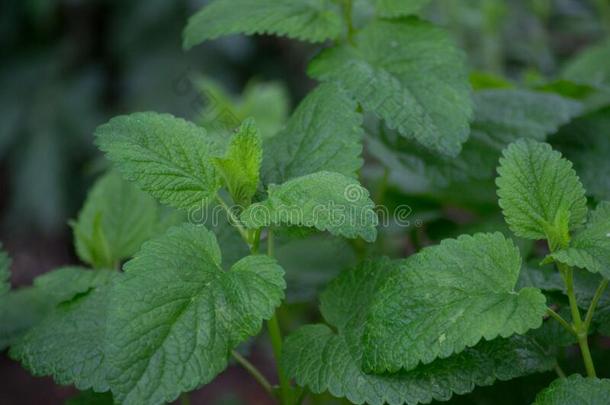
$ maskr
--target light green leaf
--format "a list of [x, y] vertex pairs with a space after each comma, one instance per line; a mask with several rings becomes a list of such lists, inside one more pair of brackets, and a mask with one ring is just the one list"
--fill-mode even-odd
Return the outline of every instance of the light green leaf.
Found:
[[586, 269], [595, 273], [599, 273], [610, 280], [610, 202], [601, 202], [595, 210], [591, 213], [590, 218], [585, 228], [574, 235], [570, 242], [569, 247], [555, 252], [550, 255], [554, 260], [564, 263], [568, 265]]
[[515, 291], [521, 265], [521, 258], [518, 250], [512, 242], [499, 233], [488, 234], [464, 235], [456, 239], [446, 239], [437, 246], [426, 248], [401, 265], [400, 271], [387, 282], [379, 292], [371, 308], [364, 337], [364, 368], [381, 373], [386, 371], [395, 372], [401, 369], [412, 370], [420, 363], [427, 364], [438, 358], [445, 358], [475, 345], [483, 338], [487, 340], [519, 334], [540, 326], [546, 310], [545, 297], [538, 289], [530, 288]]
[[606, 405], [610, 396], [610, 379], [586, 378], [576, 374], [568, 377], [555, 380], [549, 387], [539, 393], [536, 398], [534, 405]]
[[552, 150], [549, 144], [529, 140], [520, 140], [508, 146], [503, 153], [498, 170], [499, 176], [496, 180], [498, 188], [499, 204], [512, 231], [518, 236], [529, 239], [544, 239], [567, 233], [568, 229], [573, 229], [583, 223], [587, 214], [586, 198], [583, 187], [570, 162], [563, 158], [560, 153]]
[[135, 253], [143, 242], [153, 236], [156, 225], [159, 220], [159, 211], [156, 201], [147, 194], [121, 179], [117, 173], [110, 172], [97, 181], [91, 190], [77, 220], [73, 225], [75, 244], [77, 253], [82, 260], [98, 268], [112, 268]]
[[363, 132], [362, 127], [362, 114], [357, 111], [357, 104], [339, 86], [332, 84], [322, 84], [304, 99], [290, 118], [285, 128], [278, 134], [265, 142], [264, 149], [263, 175], [266, 183], [281, 183], [292, 178], [321, 171], [332, 171], [356, 178], [356, 173], [364, 163], [361, 157]]
[[428, 23], [413, 18], [399, 21], [375, 21], [356, 34], [353, 45], [345, 45], [325, 50], [311, 62], [308, 73], [316, 79], [338, 83], [361, 104], [364, 109], [384, 120], [388, 127], [398, 130], [403, 136], [414, 139], [428, 148], [450, 156], [455, 156], [460, 152], [462, 143], [468, 138], [470, 119], [472, 115], [472, 104], [469, 84], [462, 52], [455, 47], [446, 33]]
[[206, 136], [205, 130], [191, 123], [167, 114], [160, 114], [147, 112], [116, 117], [96, 129], [96, 144], [119, 169], [125, 178], [136, 183], [142, 190], [147, 191], [162, 202], [177, 208], [190, 209], [200, 206], [215, 195], [220, 186], [220, 180], [210, 157], [220, 153], [220, 147], [212, 137]]
[[607, 62], [610, 58], [610, 41], [605, 42], [589, 48], [585, 50], [575, 57], [564, 69], [561, 76], [565, 79], [578, 83], [583, 83], [602, 88], [606, 88], [610, 87], [610, 67]]
[[243, 341], [259, 332], [263, 319], [269, 319], [282, 299], [285, 286], [283, 271], [272, 258], [265, 256], [249, 256], [239, 261], [227, 272], [220, 267], [220, 249], [213, 234], [201, 226], [186, 224], [169, 230], [166, 235], [145, 243], [139, 253], [124, 266], [125, 274], [114, 286], [109, 304], [108, 335], [112, 337], [107, 346], [110, 385], [116, 400], [125, 404], [157, 404], [174, 401], [181, 392], [190, 391], [210, 381], [227, 366], [230, 351]]
[[200, 91], [205, 103], [204, 109], [197, 123], [212, 132], [218, 132], [224, 135], [233, 131], [236, 125], [250, 117], [254, 118], [263, 139], [269, 138], [275, 135], [284, 124], [288, 116], [290, 103], [289, 95], [285, 86], [280, 82], [262, 82], [252, 81], [247, 84], [241, 96], [235, 97], [230, 94], [218, 83], [208, 78], [195, 79], [196, 88]]
[[268, 199], [260, 203], [254, 204], [241, 214], [241, 220], [248, 228], [259, 228], [269, 226], [289, 225], [311, 227], [349, 238], [361, 237], [365, 240], [371, 242], [375, 240], [377, 235], [376, 226], [378, 221], [374, 208], [374, 203], [370, 200], [368, 191], [355, 180], [338, 173], [326, 172], [319, 172], [290, 180], [280, 185], [270, 185], [268, 191]]
[[393, 18], [416, 14], [426, 5], [431, 1], [429, 0], [375, 0], [377, 12], [381, 17], [388, 18]]
[[189, 19], [188, 24], [183, 34], [183, 47], [188, 49], [204, 41], [217, 38], [221, 36], [244, 33], [248, 35], [257, 34], [273, 34], [313, 42], [323, 42], [328, 39], [337, 39], [343, 31], [343, 26], [340, 9], [333, 0], [214, 0]]
[[523, 90], [505, 89], [494, 89], [474, 92], [475, 110], [475, 118], [471, 125], [471, 135], [464, 145], [459, 156], [451, 158], [428, 150], [413, 142], [398, 136], [393, 131], [385, 131], [376, 138], [369, 138], [369, 151], [383, 163], [404, 178], [415, 176], [421, 179], [427, 187], [447, 187], [454, 183], [491, 179], [495, 174], [495, 170], [502, 149], [510, 143], [522, 137], [538, 140], [543, 140], [580, 112], [580, 104], [555, 95]]
[[249, 205], [253, 196], [256, 192], [259, 181], [260, 169], [262, 158], [262, 142], [260, 133], [253, 120], [247, 120], [241, 126], [232, 138], [226, 155], [222, 158], [215, 158], [214, 162], [217, 168], [224, 180], [228, 190], [232, 197], [235, 203], [245, 207]]
[[[73, 384], [79, 389], [83, 390], [91, 388], [97, 391], [104, 391], [108, 389], [106, 373], [104, 348], [106, 325], [106, 315], [108, 296], [108, 282], [116, 273], [104, 270], [78, 270], [84, 279], [78, 280], [77, 269], [73, 269], [71, 276], [66, 278], [65, 271], [60, 270], [59, 279], [72, 280], [83, 292], [71, 299], [60, 304], [47, 315], [44, 320], [31, 329], [11, 347], [10, 356], [19, 361], [34, 375], [39, 376], [52, 375], [58, 384]], [[108, 274], [102, 278], [88, 273], [101, 273]], [[57, 283], [54, 287], [58, 288], [65, 287]], [[61, 289], [53, 295], [62, 294]], [[51, 284], [42, 283], [50, 288]], [[89, 281], [88, 289], [84, 288]]]
[[408, 372], [378, 375], [364, 373], [361, 368], [362, 350], [361, 340], [368, 309], [379, 289], [398, 269], [400, 263], [383, 259], [375, 262], [368, 262], [344, 272], [330, 284], [321, 297], [321, 309], [325, 319], [333, 328], [323, 325], [308, 325], [299, 329], [288, 337], [284, 345], [283, 362], [286, 371], [301, 386], [305, 386], [315, 393], [329, 392], [334, 396], [347, 398], [351, 403], [379, 405], [386, 403], [391, 405], [427, 403], [433, 400], [447, 400], [454, 394], [462, 394], [472, 391], [475, 386], [490, 385], [498, 379], [505, 380], [553, 368], [555, 359], [551, 351], [546, 351], [532, 336], [518, 336], [481, 343], [447, 359], [442, 359]]
[[62, 267], [44, 274], [38, 277], [34, 281], [33, 286], [46, 296], [52, 303], [57, 304], [71, 300], [77, 295], [86, 293], [95, 286], [105, 285], [111, 281], [115, 274], [113, 271], [105, 269], [96, 271], [92, 271], [81, 267]]
[[0, 242], [0, 299], [10, 290], [10, 268], [11, 262], [10, 258], [6, 252], [2, 249], [2, 245]]

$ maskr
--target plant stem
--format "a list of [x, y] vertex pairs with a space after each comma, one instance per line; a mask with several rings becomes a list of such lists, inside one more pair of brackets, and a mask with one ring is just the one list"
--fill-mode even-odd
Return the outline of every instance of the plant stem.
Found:
[[566, 378], [566, 374], [565, 373], [559, 365], [559, 364], [556, 363], [554, 367], [554, 369], [557, 375], [561, 378]]
[[589, 377], [596, 377], [596, 373], [588, 343], [588, 327], [582, 320], [578, 307], [574, 291], [573, 274], [573, 270], [572, 268], [561, 263], [557, 263], [557, 265], [566, 285], [568, 297], [573, 319], [572, 319], [574, 328], [577, 333], [578, 343], [581, 350], [581, 355], [585, 365], [586, 372]]
[[[282, 347], [282, 336], [276, 312], [267, 323], [267, 326], [272, 345], [280, 387], [280, 402], [285, 405], [290, 404], [291, 402], [291, 388], [289, 379], [286, 376], [281, 365]], [[274, 257], [275, 244], [273, 231], [268, 228], [267, 244], [268, 256]]]
[[565, 329], [569, 331], [572, 335], [577, 336], [577, 334], [572, 325], [571, 325], [560, 315], [552, 309], [551, 308], [547, 308], [547, 314], [559, 322]]
[[232, 225], [234, 225], [238, 230], [242, 237], [246, 242], [246, 243], [250, 244], [248, 234], [246, 230], [239, 221], [239, 220], [232, 211], [231, 209], [221, 196], [218, 193], [216, 196], [217, 200], [221, 206], [225, 209]]
[[355, 30], [353, 24], [353, 7], [352, 0], [343, 0], [343, 5], [344, 17], [348, 30], [348, 42], [353, 43], [353, 37]]
[[255, 380], [273, 397], [274, 396], [273, 387], [257, 368], [246, 359], [233, 349], [232, 355], [241, 366], [252, 375]]
[[589, 307], [585, 318], [584, 325], [585, 329], [588, 330], [592, 321], [595, 310], [604, 292], [608, 285], [608, 279], [603, 279], [600, 283], [591, 302]]
[[189, 394], [185, 392], [180, 395], [180, 401], [181, 405], [190, 405], [190, 403], [191, 403]]

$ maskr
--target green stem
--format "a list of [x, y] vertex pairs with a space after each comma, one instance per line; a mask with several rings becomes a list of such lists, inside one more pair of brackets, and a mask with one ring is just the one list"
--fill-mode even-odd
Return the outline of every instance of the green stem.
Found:
[[600, 283], [591, 302], [586, 315], [584, 323], [584, 326], [587, 331], [589, 330], [593, 317], [596, 308], [604, 292], [608, 285], [608, 279], [603, 279]]
[[556, 363], [554, 367], [555, 371], [557, 374], [559, 378], [566, 378], [566, 375], [562, 368]]
[[574, 328], [577, 333], [578, 342], [587, 374], [590, 377], [596, 377], [596, 373], [588, 343], [588, 329], [586, 325], [582, 320], [578, 307], [574, 290], [573, 274], [573, 270], [572, 268], [561, 263], [557, 263], [558, 268], [564, 279], [573, 319], [572, 319]]
[[560, 315], [552, 309], [551, 308], [547, 308], [547, 314], [556, 320], [567, 330], [572, 334], [577, 337], [577, 334], [572, 325], [571, 325]]
[[217, 200], [221, 206], [225, 209], [232, 225], [236, 227], [244, 240], [250, 245], [250, 240], [248, 233], [239, 220], [232, 211], [231, 209], [222, 197], [218, 193], [216, 196]]
[[255, 380], [273, 397], [274, 395], [272, 386], [269, 382], [255, 366], [233, 349], [232, 355], [241, 366], [252, 375]]
[[343, 0], [343, 5], [344, 17], [348, 30], [348, 42], [353, 43], [353, 38], [355, 31], [353, 24], [353, 5], [352, 0]]
[[180, 401], [181, 405], [190, 405], [191, 403], [189, 394], [185, 392], [180, 395]]
[[[271, 341], [275, 360], [280, 388], [280, 402], [285, 405], [290, 404], [291, 402], [291, 386], [290, 381], [285, 374], [281, 364], [282, 350], [282, 344], [283, 346], [281, 331], [276, 312], [271, 319], [267, 322], [267, 326]], [[274, 257], [275, 244], [273, 231], [268, 228], [267, 244], [268, 256]]]

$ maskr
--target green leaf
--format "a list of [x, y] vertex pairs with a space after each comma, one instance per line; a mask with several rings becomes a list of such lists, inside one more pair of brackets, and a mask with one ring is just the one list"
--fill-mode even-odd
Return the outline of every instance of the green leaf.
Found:
[[364, 162], [361, 158], [363, 133], [362, 126], [362, 114], [357, 111], [357, 104], [339, 86], [332, 84], [322, 84], [304, 99], [290, 118], [285, 128], [278, 134], [265, 142], [264, 149], [263, 174], [266, 183], [280, 183], [296, 177], [322, 171], [333, 171], [353, 178]]
[[[106, 332], [106, 316], [108, 297], [108, 281], [118, 274], [103, 270], [78, 270], [84, 280], [79, 280], [75, 270], [70, 278], [65, 278], [65, 271], [58, 277], [73, 281], [83, 290], [86, 283], [90, 281], [87, 290], [60, 304], [45, 317], [43, 321], [36, 325], [12, 346], [10, 352], [11, 357], [21, 362], [33, 375], [40, 376], [52, 375], [58, 384], [74, 384], [78, 389], [83, 390], [91, 388], [96, 391], [108, 391], [104, 347]], [[97, 277], [89, 273], [108, 273], [103, 277]]]
[[125, 178], [136, 183], [142, 190], [147, 191], [162, 202], [177, 208], [188, 209], [199, 207], [206, 201], [215, 195], [220, 186], [220, 179], [214, 167], [211, 157], [220, 153], [220, 147], [214, 139], [206, 135], [205, 130], [191, 123], [167, 114], [160, 114], [147, 112], [117, 117], [96, 129], [96, 144], [119, 169]]
[[578, 83], [582, 83], [592, 85], [597, 87], [606, 88], [610, 87], [610, 68], [607, 62], [610, 58], [610, 41], [605, 42], [589, 48], [585, 50], [575, 57], [564, 69], [562, 73], [562, 78]]
[[591, 214], [588, 222], [585, 228], [574, 235], [570, 242], [569, 247], [555, 252], [550, 255], [554, 260], [568, 265], [586, 269], [595, 273], [599, 273], [610, 280], [610, 202], [601, 202]]
[[183, 34], [183, 47], [188, 49], [202, 42], [222, 36], [243, 33], [248, 35], [257, 34], [273, 34], [313, 42], [323, 42], [328, 39], [337, 39], [343, 31], [343, 26], [339, 6], [330, 0], [259, 0], [255, 1], [247, 0], [215, 0], [190, 18]]
[[599, 173], [610, 173], [610, 159], [606, 158], [610, 155], [610, 136], [606, 133], [610, 125], [610, 109], [608, 107], [582, 117], [562, 128], [558, 135], [552, 138], [553, 144], [572, 162], [586, 189], [587, 194], [592, 196], [599, 200], [610, 200], [610, 177]]
[[377, 12], [381, 17], [388, 18], [395, 18], [415, 14], [419, 12], [422, 8], [430, 2], [430, 0], [375, 0]]
[[245, 207], [249, 205], [253, 196], [256, 192], [259, 181], [260, 169], [262, 158], [262, 142], [260, 133], [253, 120], [247, 120], [242, 124], [237, 133], [233, 136], [225, 157], [221, 158], [215, 158], [214, 162], [217, 168], [224, 180], [228, 190], [232, 197], [234, 202]]
[[529, 239], [545, 239], [551, 235], [564, 234], [583, 223], [587, 214], [586, 198], [583, 187], [570, 162], [563, 158], [560, 153], [552, 150], [549, 144], [528, 140], [520, 140], [508, 146], [503, 153], [498, 170], [499, 176], [496, 180], [498, 188], [499, 203], [509, 227], [518, 236]]
[[546, 310], [546, 299], [538, 289], [530, 288], [515, 291], [521, 265], [521, 258], [518, 250], [512, 242], [499, 233], [488, 234], [464, 235], [456, 239], [445, 239], [440, 245], [424, 249], [401, 265], [400, 271], [383, 286], [371, 308], [364, 337], [364, 368], [377, 372], [395, 372], [401, 369], [411, 370], [420, 363], [427, 364], [438, 358], [445, 358], [475, 345], [483, 338], [487, 340], [519, 334], [540, 326]]
[[114, 401], [111, 392], [97, 393], [91, 390], [87, 390], [79, 393], [79, 394], [66, 400], [65, 405], [114, 405]]
[[73, 299], [76, 295], [87, 293], [91, 288], [109, 283], [115, 275], [113, 271], [105, 269], [96, 271], [92, 271], [81, 267], [62, 267], [37, 277], [34, 281], [33, 285], [53, 303], [58, 304]]
[[204, 109], [197, 123], [212, 132], [219, 132], [224, 135], [230, 133], [238, 123], [243, 121], [250, 117], [254, 118], [263, 139], [269, 138], [275, 135], [284, 124], [288, 116], [290, 102], [288, 92], [284, 85], [280, 82], [262, 82], [252, 81], [248, 83], [240, 97], [234, 97], [230, 94], [218, 83], [208, 78], [195, 80], [196, 87], [202, 94], [205, 104]]
[[249, 256], [239, 261], [228, 271], [222, 270], [220, 249], [213, 234], [201, 226], [186, 224], [171, 229], [163, 236], [145, 243], [137, 256], [126, 264], [124, 277], [114, 285], [109, 303], [108, 334], [111, 338], [107, 348], [110, 385], [116, 400], [125, 404], [156, 404], [173, 401], [182, 392], [190, 391], [210, 381], [227, 366], [229, 352], [243, 341], [259, 332], [263, 319], [269, 319], [282, 299], [285, 286], [283, 271], [272, 258], [265, 256]]
[[478, 91], [474, 93], [475, 109], [475, 119], [472, 125], [472, 132], [471, 136], [497, 149], [501, 149], [510, 143], [522, 138], [527, 138], [541, 141], [545, 140], [548, 135], [553, 133], [580, 113], [582, 109], [580, 103], [554, 94], [516, 89], [491, 89]]
[[6, 252], [2, 249], [2, 245], [0, 242], [0, 298], [2, 298], [5, 294], [9, 292], [10, 288], [10, 268], [11, 262], [10, 258]]
[[268, 199], [260, 203], [254, 204], [241, 214], [241, 220], [248, 228], [259, 228], [269, 226], [289, 225], [311, 227], [349, 238], [361, 237], [365, 240], [371, 242], [375, 240], [377, 235], [376, 226], [378, 221], [374, 208], [374, 204], [369, 197], [368, 191], [355, 180], [338, 173], [326, 172], [319, 172], [290, 180], [280, 185], [270, 185], [268, 191]]
[[0, 350], [3, 350], [19, 340], [32, 327], [40, 322], [48, 313], [55, 303], [51, 302], [46, 295], [37, 288], [30, 287], [26, 287], [15, 290], [9, 292], [0, 299], [0, 340]]
[[295, 379], [298, 385], [308, 387], [314, 394], [328, 391], [334, 396], [347, 398], [351, 403], [379, 405], [386, 403], [391, 405], [427, 403], [433, 400], [448, 400], [454, 393], [463, 394], [472, 391], [475, 386], [491, 385], [497, 379], [505, 380], [549, 369], [555, 364], [555, 357], [529, 336], [518, 336], [481, 343], [447, 359], [439, 360], [411, 371], [380, 375], [366, 374], [361, 369], [362, 349], [361, 340], [368, 309], [378, 291], [398, 269], [400, 263], [382, 259], [374, 262], [365, 262], [356, 268], [344, 272], [329, 285], [321, 297], [321, 309], [325, 319], [336, 331], [325, 325], [307, 325], [297, 330], [286, 339], [283, 354], [283, 364], [288, 374]]
[[153, 198], [121, 179], [117, 173], [110, 172], [98, 180], [90, 191], [83, 208], [79, 214], [78, 219], [73, 225], [75, 244], [77, 253], [82, 260], [98, 268], [113, 268], [123, 260], [132, 256], [139, 248], [143, 242], [154, 235], [156, 224], [159, 220], [159, 210], [156, 202]]
[[555, 380], [549, 387], [539, 393], [536, 398], [534, 405], [604, 405], [608, 403], [608, 398], [610, 395], [610, 379], [586, 378], [576, 374], [568, 377]]
[[355, 45], [344, 45], [326, 50], [313, 60], [309, 68], [309, 74], [318, 80], [336, 82], [357, 100], [365, 110], [370, 111], [385, 121], [388, 127], [398, 130], [403, 136], [414, 139], [428, 148], [450, 156], [456, 156], [460, 151], [462, 143], [468, 138], [469, 128], [468, 123], [472, 115], [472, 104], [469, 84], [462, 52], [455, 47], [446, 33], [428, 23], [413, 18], [399, 21], [375, 21], [357, 33], [354, 39]]
[[447, 187], [454, 183], [462, 183], [471, 180], [484, 180], [493, 178], [502, 149], [510, 143], [522, 137], [538, 140], [543, 140], [580, 112], [580, 104], [559, 96], [532, 91], [508, 89], [480, 90], [474, 93], [475, 109], [475, 119], [471, 125], [472, 129], [470, 138], [465, 143], [459, 156], [452, 158], [427, 150], [413, 142], [398, 136], [390, 131], [385, 131], [376, 138], [369, 138], [369, 151], [385, 165], [391, 168], [400, 178], [415, 177], [420, 178], [425, 187]]

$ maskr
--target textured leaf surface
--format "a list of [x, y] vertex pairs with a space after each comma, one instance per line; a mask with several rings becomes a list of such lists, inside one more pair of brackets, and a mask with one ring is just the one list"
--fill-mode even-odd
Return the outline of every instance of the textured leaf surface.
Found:
[[231, 140], [228, 150], [224, 158], [215, 158], [214, 161], [218, 170], [222, 176], [234, 202], [243, 206], [248, 206], [256, 191], [259, 181], [262, 158], [262, 141], [260, 133], [256, 125], [253, 120], [247, 120], [241, 126]]
[[167, 114], [160, 114], [147, 112], [116, 117], [96, 130], [96, 141], [99, 147], [119, 169], [125, 178], [136, 183], [142, 190], [147, 191], [162, 202], [177, 208], [189, 209], [200, 206], [205, 201], [214, 196], [220, 185], [220, 179], [213, 165], [211, 156], [219, 153], [219, 147], [214, 139], [206, 135], [205, 130], [191, 123]]
[[332, 84], [322, 84], [305, 98], [294, 112], [284, 129], [274, 137], [265, 142], [263, 173], [266, 182], [278, 184], [293, 178], [321, 171], [331, 171], [340, 173], [353, 178], [364, 162], [361, 158], [363, 131], [361, 127], [363, 118], [357, 111], [357, 104], [339, 86]]
[[71, 279], [82, 288], [89, 282], [89, 288], [71, 300], [61, 303], [46, 316], [43, 321], [32, 328], [11, 348], [10, 355], [21, 362], [33, 375], [39, 376], [52, 375], [58, 384], [73, 384], [80, 390], [91, 388], [97, 391], [104, 391], [108, 389], [106, 374], [104, 348], [106, 325], [106, 315], [108, 296], [108, 285], [100, 281], [111, 277], [94, 277], [88, 273], [101, 272], [116, 276], [116, 274], [105, 270], [80, 270], [83, 280], [77, 280], [78, 274], [73, 274]]
[[606, 278], [610, 279], [610, 202], [603, 202], [591, 213], [589, 221], [584, 229], [574, 235], [570, 242], [570, 247], [551, 254], [551, 257], [560, 262], [573, 266], [583, 268], [602, 275]]
[[332, 0], [215, 0], [191, 17], [184, 32], [184, 47], [188, 49], [204, 41], [227, 35], [238, 34], [273, 34], [313, 42], [322, 42], [328, 39], [335, 39], [341, 35], [343, 28], [339, 7]]
[[153, 198], [121, 179], [117, 173], [112, 172], [99, 179], [91, 190], [76, 222], [73, 226], [76, 250], [81, 260], [94, 266], [111, 268], [121, 261], [130, 257], [137, 251], [143, 242], [153, 236], [159, 216], [157, 203]]
[[376, 6], [377, 12], [381, 17], [390, 18], [394, 18], [414, 14], [421, 10], [424, 6], [428, 4], [431, 0], [376, 0]]
[[288, 337], [285, 344], [283, 362], [288, 373], [302, 386], [307, 386], [314, 394], [328, 391], [334, 396], [345, 397], [353, 403], [379, 405], [386, 403], [391, 405], [427, 403], [433, 400], [448, 400], [453, 393], [461, 394], [472, 391], [475, 386], [490, 385], [497, 379], [508, 379], [551, 368], [555, 361], [553, 355], [547, 352], [530, 336], [519, 336], [482, 343], [448, 359], [439, 360], [411, 371], [380, 375], [366, 374], [361, 369], [362, 349], [361, 340], [367, 311], [378, 290], [397, 269], [400, 262], [391, 262], [384, 259], [374, 262], [367, 262], [352, 270], [345, 271], [331, 283], [321, 297], [321, 309], [326, 320], [337, 332], [325, 325], [306, 325]]
[[10, 269], [11, 261], [8, 255], [2, 248], [2, 244], [0, 242], [0, 298], [10, 290]]
[[452, 43], [445, 32], [417, 19], [410, 19], [402, 21], [380, 21], [372, 23], [357, 34], [354, 41], [355, 45], [345, 45], [325, 50], [310, 64], [309, 74], [318, 80], [336, 82], [348, 91], [363, 107], [385, 121], [390, 128], [396, 129], [404, 136], [415, 139], [427, 148], [452, 156], [457, 155], [468, 136], [472, 107], [469, 84], [464, 64], [464, 56]]
[[339, 235], [349, 238], [361, 237], [367, 241], [373, 241], [377, 238], [376, 227], [378, 220], [374, 209], [374, 204], [369, 197], [368, 191], [355, 180], [338, 173], [326, 172], [320, 172], [296, 178], [279, 185], [270, 185], [268, 191], [268, 199], [260, 203], [254, 204], [241, 214], [241, 219], [248, 228], [258, 228], [266, 226], [276, 226], [284, 224], [297, 226], [314, 227], [322, 231], [327, 231], [334, 235]]
[[398, 136], [392, 131], [386, 131], [376, 138], [368, 138], [368, 150], [384, 164], [392, 169], [400, 178], [417, 177], [428, 187], [447, 187], [453, 183], [461, 183], [473, 180], [493, 179], [501, 150], [510, 143], [522, 137], [537, 140], [543, 140], [580, 112], [580, 104], [555, 95], [523, 90], [505, 89], [479, 90], [474, 93], [475, 109], [475, 118], [471, 125], [471, 135], [464, 145], [459, 156], [451, 158], [428, 150], [413, 142]]
[[587, 214], [586, 198], [583, 187], [570, 162], [563, 158], [560, 153], [551, 149], [550, 145], [530, 140], [520, 140], [510, 145], [503, 153], [498, 170], [499, 176], [496, 181], [498, 188], [499, 204], [512, 231], [518, 236], [529, 239], [546, 239], [553, 228], [557, 229], [566, 216], [571, 229], [582, 224]]
[[107, 348], [110, 385], [117, 401], [127, 404], [156, 404], [173, 401], [182, 392], [189, 391], [208, 382], [226, 367], [230, 350], [249, 337], [258, 333], [263, 319], [269, 319], [282, 298], [284, 288], [283, 271], [274, 260], [266, 256], [249, 256], [239, 261], [227, 272], [220, 267], [220, 249], [213, 234], [202, 226], [184, 225], [169, 230], [167, 234], [144, 244], [141, 251], [125, 267], [125, 275], [113, 288], [109, 306], [109, 334], [112, 338]]
[[545, 298], [538, 289], [530, 288], [515, 291], [521, 265], [520, 253], [512, 242], [499, 233], [489, 234], [464, 235], [456, 239], [447, 239], [437, 246], [426, 248], [401, 265], [400, 271], [388, 281], [380, 291], [371, 308], [364, 337], [364, 367], [375, 372], [395, 372], [401, 369], [411, 370], [420, 363], [427, 364], [438, 358], [445, 358], [475, 345], [483, 338], [487, 340], [519, 334], [540, 326], [546, 310]]
[[86, 293], [94, 287], [106, 284], [114, 277], [115, 273], [109, 270], [103, 270], [93, 271], [80, 267], [63, 267], [44, 274], [36, 278], [33, 283], [35, 288], [50, 299], [55, 305], [72, 299], [77, 295]]
[[555, 380], [549, 387], [539, 393], [536, 398], [534, 405], [606, 405], [610, 396], [610, 379], [585, 378], [579, 375], [573, 375], [566, 378]]

